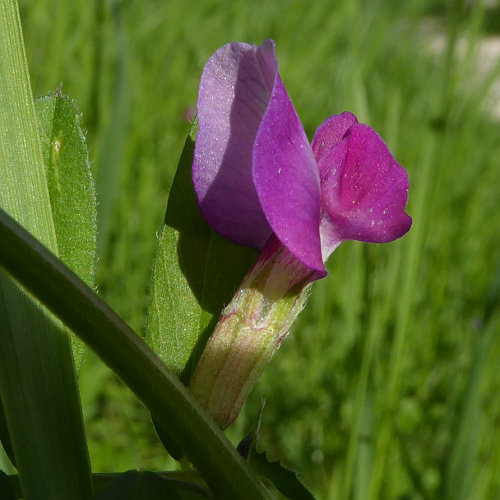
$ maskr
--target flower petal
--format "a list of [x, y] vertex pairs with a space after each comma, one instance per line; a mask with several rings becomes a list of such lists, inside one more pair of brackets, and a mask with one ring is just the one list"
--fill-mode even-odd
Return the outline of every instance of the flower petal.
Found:
[[252, 180], [252, 151], [258, 128], [268, 105], [278, 72], [274, 41], [266, 40], [259, 48], [243, 43], [231, 43], [216, 51], [205, 66], [201, 81], [198, 102], [198, 127], [193, 166], [193, 181], [202, 213], [212, 228], [227, 238], [239, 244], [262, 248], [271, 234], [271, 230], [263, 213]]
[[320, 209], [320, 184], [316, 162], [305, 132], [283, 84], [278, 74], [269, 106], [258, 131], [253, 154], [253, 178], [262, 208], [273, 231], [284, 246], [297, 258], [310, 269], [319, 273], [318, 278], [326, 275], [322, 257], [319, 231]]
[[356, 116], [352, 113], [346, 111], [341, 114], [331, 116], [320, 125], [316, 131], [315, 135], [312, 142], [312, 146], [313, 152], [320, 169], [320, 178], [323, 179], [328, 175], [328, 164], [322, 172], [321, 163], [321, 159], [337, 144], [343, 139], [350, 127], [358, 123]]
[[411, 225], [411, 219], [404, 211], [406, 205], [409, 185], [406, 171], [396, 161], [383, 141], [374, 130], [364, 124], [355, 124], [349, 130], [344, 139], [322, 157], [319, 167], [321, 171], [330, 171], [321, 186], [321, 202], [322, 216], [327, 219], [334, 229], [330, 229], [330, 234], [336, 234], [339, 240], [348, 239], [380, 243], [391, 241], [400, 237], [408, 231]]

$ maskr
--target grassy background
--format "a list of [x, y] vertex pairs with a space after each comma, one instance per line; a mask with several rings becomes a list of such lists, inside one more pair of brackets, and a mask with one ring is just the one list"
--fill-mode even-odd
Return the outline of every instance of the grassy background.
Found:
[[[45, 95], [63, 82], [63, 91], [73, 97], [84, 115], [99, 197], [99, 291], [138, 332], [143, 329], [155, 234], [161, 225], [170, 184], [187, 129], [186, 118], [195, 106], [199, 79], [205, 61], [220, 45], [237, 40], [259, 43], [269, 36], [276, 40], [281, 75], [310, 136], [326, 116], [350, 109], [382, 135], [400, 163], [408, 169], [411, 184], [409, 210], [415, 221], [412, 230], [403, 240], [382, 246], [348, 242], [336, 251], [329, 264], [330, 277], [316, 284], [310, 303], [252, 394], [245, 410], [228, 434], [236, 441], [253, 421], [263, 397], [267, 402], [263, 417], [262, 444], [274, 456], [297, 468], [320, 499], [491, 499], [500, 498], [500, 377], [497, 364], [500, 354], [499, 318], [496, 313], [500, 279], [500, 129], [488, 89], [499, 74], [496, 63], [486, 71], [477, 44], [500, 31], [500, 8], [483, 8], [480, 2], [324, 0], [309, 1], [146, 1], [22, 0], [20, 4], [34, 94]], [[164, 469], [173, 465], [158, 443], [144, 408], [91, 354], [80, 378], [92, 462], [95, 472], [136, 468]], [[439, 51], [431, 46], [436, 32], [443, 42]]]

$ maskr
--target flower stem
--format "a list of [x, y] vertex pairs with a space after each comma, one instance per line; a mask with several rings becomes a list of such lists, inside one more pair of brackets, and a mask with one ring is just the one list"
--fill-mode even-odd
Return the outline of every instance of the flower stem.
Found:
[[223, 429], [228, 427], [236, 418], [249, 393], [287, 334], [293, 322], [305, 305], [311, 285], [311, 270], [298, 261], [273, 235], [264, 248], [256, 262], [244, 279], [229, 305], [224, 309], [214, 332], [210, 338], [191, 379], [190, 389], [200, 403]]

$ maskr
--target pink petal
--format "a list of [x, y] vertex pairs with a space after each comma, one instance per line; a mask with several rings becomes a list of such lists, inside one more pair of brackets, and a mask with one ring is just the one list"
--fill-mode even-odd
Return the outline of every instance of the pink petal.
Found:
[[337, 144], [342, 140], [352, 125], [359, 123], [355, 115], [349, 112], [343, 112], [342, 114], [334, 115], [330, 117], [321, 124], [316, 131], [315, 135], [312, 142], [312, 147], [314, 155], [320, 167], [320, 178], [323, 179], [328, 173], [328, 167], [327, 164], [323, 172], [321, 166], [321, 159]]
[[326, 275], [322, 259], [319, 229], [320, 211], [320, 186], [317, 165], [304, 130], [291, 101], [281, 80], [278, 76], [268, 109], [259, 128], [253, 154], [253, 180], [264, 212], [273, 231], [281, 242], [295, 257], [312, 270], [318, 272], [318, 277]]
[[271, 230], [261, 208], [252, 179], [252, 150], [259, 125], [267, 108], [278, 72], [274, 41], [266, 40], [259, 48], [243, 43], [231, 43], [216, 51], [205, 66], [201, 81], [198, 102], [198, 128], [193, 165], [193, 181], [202, 213], [211, 227], [227, 238], [239, 244], [262, 248], [271, 234]]
[[400, 237], [408, 231], [411, 225], [411, 219], [405, 212], [409, 185], [406, 171], [396, 161], [383, 141], [374, 130], [364, 124], [356, 124], [351, 127], [345, 138], [322, 157], [319, 167], [321, 171], [329, 171], [321, 186], [322, 225], [326, 222], [330, 225], [329, 232], [339, 240], [350, 239], [379, 243], [388, 242]]

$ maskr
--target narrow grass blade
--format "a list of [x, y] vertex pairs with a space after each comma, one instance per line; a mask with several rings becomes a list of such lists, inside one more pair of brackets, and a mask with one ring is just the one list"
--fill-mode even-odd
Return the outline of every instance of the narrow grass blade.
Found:
[[373, 464], [373, 446], [372, 442], [373, 436], [372, 422], [373, 416], [373, 390], [370, 386], [370, 374], [373, 374], [373, 365], [391, 307], [398, 291], [397, 287], [399, 280], [401, 252], [394, 252], [384, 285], [384, 297], [370, 307], [369, 322], [357, 386], [354, 410], [346, 460], [346, 467], [343, 479], [343, 491], [342, 498], [349, 498], [353, 489], [353, 498], [361, 500], [367, 498]]
[[[114, 74], [113, 81], [113, 97], [112, 114], [110, 122], [104, 127], [98, 149], [96, 185], [98, 190], [99, 208], [98, 254], [102, 255], [109, 241], [113, 220], [115, 213], [125, 160], [125, 154], [130, 111], [131, 104], [128, 54], [129, 50], [127, 46], [126, 32], [121, 19], [121, 4], [114, 4], [112, 11], [118, 38], [117, 70]], [[95, 6], [96, 14], [96, 20], [100, 24], [99, 29], [103, 31], [103, 6]], [[104, 50], [106, 38], [100, 32], [99, 37], [100, 46], [96, 48], [100, 56]], [[99, 74], [99, 65], [96, 61], [94, 88], [98, 88], [102, 83], [98, 80]], [[96, 101], [94, 110], [100, 106]]]
[[[425, 236], [425, 230], [429, 215], [428, 207], [433, 175], [432, 167], [435, 145], [433, 136], [428, 136], [422, 166], [422, 176], [421, 183], [414, 192], [415, 201], [414, 222], [412, 229], [406, 239], [406, 255], [401, 264], [403, 271], [403, 280], [398, 307], [393, 344], [391, 348], [389, 373], [386, 386], [385, 410], [389, 416], [397, 401], [406, 337], [409, 330], [411, 313], [413, 309], [417, 278], [417, 273], [420, 265], [421, 251]], [[393, 420], [388, 416], [382, 420], [378, 432], [373, 471], [370, 483], [369, 500], [377, 500], [380, 496], [380, 492], [385, 474], [386, 463], [393, 432]]]
[[1, 442], [0, 445], [0, 470], [1, 470], [9, 474], [13, 474], [17, 471], [16, 470], [8, 456]]
[[8, 272], [70, 328], [115, 371], [147, 407], [162, 427], [169, 428], [186, 455], [193, 463], [219, 498], [246, 499], [269, 499], [269, 494], [247, 467], [243, 460], [211, 419], [201, 410], [188, 391], [177, 378], [133, 331], [90, 289], [67, 267], [2, 210], [0, 210], [0, 238], [4, 243], [0, 248], [0, 263]]
[[489, 323], [495, 311], [499, 307], [500, 287], [500, 265], [493, 273], [493, 280], [485, 304], [483, 316], [483, 323], [479, 338], [476, 344], [466, 388], [457, 410], [454, 428], [455, 432], [455, 438], [446, 470], [444, 498], [450, 500], [466, 500], [471, 498], [471, 491], [474, 480], [474, 465], [478, 460], [478, 450], [483, 421], [481, 407], [484, 394], [482, 382], [488, 365], [488, 357], [498, 331]]

